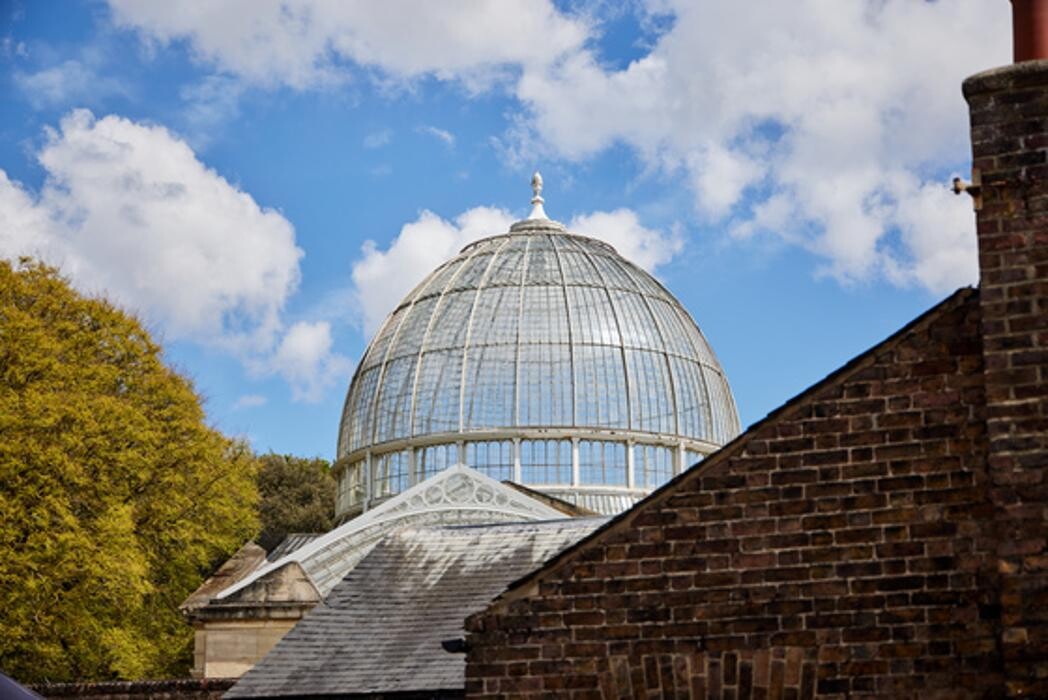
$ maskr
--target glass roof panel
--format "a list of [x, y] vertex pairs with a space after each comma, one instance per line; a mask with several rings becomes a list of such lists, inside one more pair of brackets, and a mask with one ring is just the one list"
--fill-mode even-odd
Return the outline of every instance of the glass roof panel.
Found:
[[601, 288], [576, 286], [566, 288], [570, 306], [573, 336], [574, 342], [589, 344], [621, 345], [618, 323], [607, 290]]
[[623, 344], [628, 347], [647, 348], [661, 348], [661, 334], [650, 311], [645, 298], [640, 294], [618, 290], [609, 290], [619, 321], [622, 334]]
[[564, 289], [559, 286], [525, 286], [520, 325], [520, 343], [566, 343], [569, 339], [568, 320]]
[[479, 285], [491, 262], [493, 254], [475, 254], [470, 258], [461, 266], [459, 274], [453, 277], [447, 286], [447, 290], [475, 289]]
[[516, 345], [518, 324], [520, 313], [520, 303], [521, 291], [519, 287], [489, 287], [481, 290], [476, 303], [472, 325], [470, 346], [502, 344]]

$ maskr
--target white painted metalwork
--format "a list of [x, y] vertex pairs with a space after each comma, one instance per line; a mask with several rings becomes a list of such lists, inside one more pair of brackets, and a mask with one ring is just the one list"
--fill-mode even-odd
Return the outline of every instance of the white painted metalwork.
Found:
[[225, 599], [291, 562], [297, 562], [308, 575], [323, 597], [390, 531], [411, 526], [488, 524], [502, 522], [538, 521], [564, 518], [562, 513], [533, 498], [502, 484], [486, 475], [460, 465], [453, 465], [426, 481], [390, 498], [374, 509], [341, 525], [284, 556], [263, 566], [219, 593], [216, 598]]
[[541, 195], [543, 187], [543, 181], [540, 173], [535, 171], [532, 178], [531, 183], [533, 191], [533, 196], [531, 203], [533, 207], [528, 219], [533, 220], [548, 220], [549, 218], [546, 214], [543, 207], [544, 201]]
[[662, 285], [600, 241], [570, 232], [545, 216], [541, 176], [535, 172], [531, 215], [505, 233], [474, 242], [423, 280], [388, 317], [361, 360], [348, 391], [340, 430], [337, 467], [341, 481], [337, 511], [345, 518], [461, 460], [498, 479], [510, 478], [601, 512], [626, 507], [676, 473], [731, 440], [740, 430], [732, 394], [718, 361], [691, 317]]

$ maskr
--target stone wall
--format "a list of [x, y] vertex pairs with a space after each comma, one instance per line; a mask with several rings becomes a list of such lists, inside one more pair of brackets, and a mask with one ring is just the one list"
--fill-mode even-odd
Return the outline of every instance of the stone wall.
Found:
[[656, 696], [707, 697], [984, 696], [1002, 687], [993, 503], [989, 499], [979, 294], [963, 289], [929, 313], [768, 417], [726, 448], [514, 588], [488, 610], [468, 620], [467, 694], [472, 697], [521, 696], [621, 697]]
[[287, 619], [243, 619], [209, 620], [195, 624], [193, 677], [212, 678], [239, 678], [261, 660], [300, 620], [301, 615]]
[[1010, 693], [1048, 697], [1048, 480], [1048, 299], [1048, 60], [1026, 62], [976, 75], [965, 82], [963, 90], [970, 107], [974, 167], [981, 177], [977, 212], [988, 410], [989, 466], [1000, 531], [998, 565], [1003, 581], [1003, 649]]

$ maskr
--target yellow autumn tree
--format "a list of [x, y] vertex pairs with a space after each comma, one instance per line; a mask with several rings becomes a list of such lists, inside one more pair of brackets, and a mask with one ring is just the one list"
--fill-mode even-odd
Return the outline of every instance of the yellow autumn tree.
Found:
[[257, 532], [256, 460], [247, 448], [207, 426], [200, 402], [190, 383], [164, 364], [160, 351], [139, 322], [103, 300], [82, 297], [52, 268], [24, 259], [16, 265], [0, 261], [0, 669], [25, 682], [184, 676], [191, 649], [191, 631], [178, 614], [178, 604], [200, 583], [205, 572]]

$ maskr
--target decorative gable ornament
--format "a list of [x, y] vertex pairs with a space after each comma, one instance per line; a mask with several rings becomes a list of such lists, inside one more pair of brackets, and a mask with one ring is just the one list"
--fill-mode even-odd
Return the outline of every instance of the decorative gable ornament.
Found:
[[388, 533], [404, 527], [481, 524], [562, 519], [564, 514], [467, 466], [460, 464], [445, 470], [397, 495], [285, 556], [268, 563], [218, 594], [214, 599], [218, 603], [232, 602], [243, 591], [262, 579], [293, 563], [301, 567], [322, 598]]

